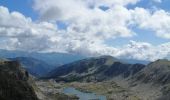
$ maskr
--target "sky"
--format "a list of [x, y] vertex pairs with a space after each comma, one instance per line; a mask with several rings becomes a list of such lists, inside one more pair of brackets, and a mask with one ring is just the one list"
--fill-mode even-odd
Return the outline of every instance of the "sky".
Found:
[[85, 55], [85, 56], [89, 56], [110, 55], [119, 58], [133, 59], [144, 60], [148, 60], [152, 61], [157, 59], [170, 58], [170, 0], [0, 0], [0, 49], [25, 51], [32, 52], [60, 52]]

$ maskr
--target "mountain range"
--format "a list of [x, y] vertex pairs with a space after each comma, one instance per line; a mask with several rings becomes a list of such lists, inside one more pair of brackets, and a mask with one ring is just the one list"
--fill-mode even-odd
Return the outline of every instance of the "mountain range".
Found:
[[[57, 52], [59, 53], [55, 52], [51, 53], [45, 53], [31, 52], [19, 51], [13, 50], [15, 51], [10, 50], [12, 51], [8, 50], [4, 50], [0, 49], [0, 58], [10, 58], [25, 57], [37, 59], [45, 62], [50, 65], [54, 66], [58, 66], [70, 63], [76, 61], [87, 58], [89, 58], [89, 56], [85, 56], [77, 54], [61, 53]], [[127, 63], [133, 64], [138, 63], [145, 64], [145, 65], [149, 63], [150, 63], [150, 61], [144, 60], [128, 59], [123, 58], [119, 58], [119, 60]]]
[[[52, 70], [59, 66], [67, 64], [80, 60], [87, 58], [89, 58], [81, 55], [76, 54], [60, 53], [43, 53], [31, 52], [17, 51], [1, 50], [0, 48], [0, 58], [14, 60], [16, 60], [20, 62], [26, 70], [28, 70], [29, 73], [37, 77], [41, 77], [45, 75]], [[148, 61], [137, 60], [129, 59], [119, 59], [119, 61], [132, 64], [139, 63], [143, 64], [147, 64], [150, 62]]]
[[[54, 80], [58, 83], [63, 82], [70, 83], [75, 82], [86, 83], [105, 84], [106, 82], [110, 84], [116, 84], [122, 87], [131, 89], [127, 91], [134, 91], [133, 93], [129, 92], [125, 92], [129, 95], [129, 93], [134, 94], [143, 99], [138, 100], [146, 100], [150, 97], [150, 100], [170, 100], [170, 61], [166, 59], [160, 59], [153, 62], [145, 61], [122, 59], [118, 59], [111, 56], [87, 57], [76, 55], [72, 55], [60, 53], [29, 53], [17, 51], [6, 51], [1, 50], [0, 55], [1, 59], [0, 60], [0, 72], [1, 76], [0, 77], [2, 81], [0, 83], [0, 91], [4, 91], [5, 84], [9, 84], [10, 88], [6, 87], [5, 89], [10, 92], [17, 91], [17, 90], [11, 87], [16, 87], [22, 90], [11, 96], [22, 95], [21, 98], [24, 98], [23, 95], [32, 95], [27, 98], [35, 98], [33, 100], [37, 100], [36, 94], [34, 88], [30, 85], [28, 78], [29, 73], [40, 80]], [[2, 94], [4, 95], [0, 95], [0, 99], [5, 100], [10, 95], [6, 95]], [[30, 90], [25, 92], [21, 93], [20, 92], [24, 91], [22, 86], [24, 86]], [[121, 100], [119, 97], [115, 100]], [[19, 80], [22, 83], [18, 83], [18, 78]], [[17, 98], [16, 98], [16, 100], [22, 100]], [[33, 83], [34, 79], [31, 83]], [[124, 94], [123, 92], [121, 96]], [[49, 83], [45, 84], [48, 85]], [[126, 94], [125, 99], [127, 95]], [[28, 99], [23, 99], [26, 100]]]
[[0, 58], [10, 58], [25, 57], [32, 58], [43, 61], [48, 64], [52, 66], [58, 66], [72, 62], [82, 59], [87, 58], [84, 56], [76, 54], [62, 53], [45, 53], [31, 52], [19, 51], [13, 50], [15, 51], [10, 50], [12, 51], [8, 50], [4, 50], [0, 49]]
[[[97, 57], [89, 58], [78, 61], [64, 65], [60, 66], [48, 73], [46, 77], [43, 78], [48, 79], [55, 79], [57, 83], [58, 82], [62, 81], [63, 82], [97, 82], [114, 81], [118, 83], [116, 84], [125, 84], [122, 86], [126, 86], [125, 83], [128, 84], [128, 88], [133, 89], [135, 89], [135, 91], [139, 91], [139, 94], [145, 87], [144, 91], [149, 91], [153, 92], [153, 95], [156, 95], [156, 90], [157, 91], [161, 92], [160, 93], [158, 97], [157, 96], [153, 99], [151, 97], [151, 100], [155, 100], [155, 98], [157, 98], [156, 100], [169, 100], [170, 98], [170, 61], [166, 60], [167, 59], [162, 59], [152, 62], [147, 65], [141, 64], [128, 64], [110, 56], [100, 56], [102, 57]], [[141, 97], [145, 98], [145, 95], [147, 95], [147, 92], [145, 92], [146, 94]], [[147, 87], [149, 88], [147, 90], [146, 86]], [[149, 97], [146, 96], [148, 99]], [[144, 100], [146, 100], [145, 99], [141, 99]]]
[[82, 80], [95, 81], [101, 81], [108, 80], [114, 77], [121, 75], [124, 77], [128, 77], [133, 75], [145, 67], [145, 65], [141, 64], [133, 64], [121, 63], [118, 59], [114, 58], [111, 56], [103, 56], [99, 57], [96, 57], [85, 59], [68, 64], [61, 66], [51, 71], [47, 76], [49, 78], [56, 78], [57, 80], [70, 81]]

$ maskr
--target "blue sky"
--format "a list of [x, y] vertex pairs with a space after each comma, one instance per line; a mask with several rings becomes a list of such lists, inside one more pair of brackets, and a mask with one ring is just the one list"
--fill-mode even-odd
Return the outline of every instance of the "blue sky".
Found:
[[[168, 28], [164, 25], [169, 25], [170, 13], [170, 0], [131, 0], [132, 2], [122, 0], [123, 2], [116, 0], [112, 0], [109, 2], [106, 0], [94, 0], [94, 2], [90, 2], [87, 0], [75, 2], [77, 0], [71, 0], [68, 2], [60, 0], [52, 0], [50, 1], [46, 0], [40, 1], [42, 0], [1, 0], [0, 5], [8, 9], [10, 13], [17, 12], [23, 15], [26, 20], [29, 18], [32, 20], [31, 25], [31, 31], [33, 30], [37, 32], [36, 28], [32, 26], [32, 24], [39, 26], [38, 28], [44, 27], [44, 21], [46, 25], [50, 25], [50, 28], [57, 28], [55, 32], [51, 32], [51, 30], [48, 30], [51, 33], [40, 33], [35, 33], [43, 36], [33, 37], [37, 40], [31, 40], [33, 43], [39, 41], [38, 39], [44, 39], [50, 46], [44, 45], [38, 48], [35, 48], [38, 46], [28, 47], [33, 45], [31, 45], [20, 38], [16, 36], [15, 38], [7, 37], [0, 38], [5, 43], [9, 42], [14, 45], [15, 44], [12, 48], [3, 46], [5, 47], [1, 49], [14, 49], [19, 48], [22, 50], [28, 50], [32, 48], [31, 52], [43, 49], [43, 51], [70, 52], [72, 53], [91, 54], [89, 55], [103, 51], [111, 51], [113, 56], [116, 49], [121, 49], [125, 48], [129, 45], [130, 41], [135, 41], [137, 47], [141, 47], [141, 45], [146, 44], [152, 45], [148, 47], [150, 51], [151, 50], [166, 44], [169, 43], [170, 38], [170, 34]], [[110, 19], [115, 15], [122, 15], [120, 18]], [[142, 11], [143, 16], [147, 16], [146, 18], [142, 17], [137, 13]], [[118, 57], [123, 55], [125, 51], [120, 51], [120, 55], [116, 54]], [[154, 22], [153, 18], [157, 18], [160, 15], [160, 19], [158, 18], [158, 22]], [[106, 21], [114, 21], [108, 24], [108, 26], [104, 25]], [[86, 45], [87, 50], [82, 50], [82, 45]], [[90, 22], [98, 19], [98, 22], [92, 23]], [[111, 50], [105, 50], [101, 48], [111, 48]], [[107, 28], [100, 29], [102, 25]], [[128, 25], [131, 20], [133, 25]], [[152, 21], [147, 23], [146, 24], [145, 20]], [[24, 33], [32, 36], [32, 33]], [[96, 50], [91, 50], [92, 47], [96, 48]], [[165, 19], [161, 20], [161, 15]], [[130, 20], [128, 14], [131, 14]], [[169, 51], [166, 51], [166, 54], [169, 54]], [[62, 45], [65, 45], [65, 47], [61, 48]], [[87, 18], [85, 14], [89, 14]], [[161, 25], [153, 25], [157, 23]], [[42, 32], [46, 32], [47, 30], [43, 30]], [[107, 52], [103, 54], [111, 54]], [[25, 48], [24, 45], [29, 45]], [[125, 52], [135, 51], [130, 49], [130, 51]], [[95, 23], [100, 24], [96, 26]], [[100, 8], [103, 12], [99, 11]], [[98, 15], [100, 17], [94, 17]], [[124, 19], [122, 16], [126, 16]], [[121, 21], [116, 21], [116, 19], [119, 20]], [[64, 38], [65, 41], [61, 40]], [[117, 23], [116, 25], [112, 23]], [[15, 41], [15, 43], [10, 42]], [[56, 45], [52, 47], [51, 45]], [[83, 4], [87, 4], [87, 6]], [[125, 14], [127, 13], [127, 17]], [[28, 30], [25, 31], [28, 32]]]
[[0, 5], [3, 6], [7, 7], [10, 11], [16, 11], [20, 12], [25, 15], [25, 16], [30, 17], [34, 20], [37, 20], [38, 19], [38, 15], [32, 8], [33, 1], [31, 0], [0, 0]]

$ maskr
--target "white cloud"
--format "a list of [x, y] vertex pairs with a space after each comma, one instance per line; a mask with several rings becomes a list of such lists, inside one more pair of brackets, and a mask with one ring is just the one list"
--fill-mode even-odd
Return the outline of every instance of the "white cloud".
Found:
[[[42, 20], [51, 21], [60, 21], [67, 22], [68, 24], [68, 29], [73, 31], [77, 34], [82, 34], [80, 33], [88, 34], [92, 34], [101, 36], [103, 38], [126, 37], [129, 37], [135, 35], [135, 32], [131, 29], [132, 25], [134, 27], [138, 27], [145, 30], [150, 30], [156, 33], [157, 36], [160, 37], [170, 39], [170, 13], [160, 9], [153, 11], [149, 9], [146, 9], [137, 7], [134, 9], [127, 9], [126, 5], [133, 4], [135, 4], [141, 0], [68, 0], [51, 0], [50, 2], [46, 0], [35, 0], [34, 9], [38, 11], [40, 14]], [[105, 6], [109, 8], [107, 11], [102, 11], [99, 7], [101, 6]], [[161, 2], [160, 0], [158, 1]]]
[[[63, 21], [68, 23], [68, 31], [71, 31], [77, 34], [92, 34], [97, 35], [103, 38], [125, 37], [133, 36], [135, 33], [131, 30], [129, 29], [130, 25], [131, 16], [129, 11], [124, 6], [124, 5], [131, 4], [135, 4], [138, 0], [88, 0], [56, 0], [51, 0], [50, 2], [46, 0], [36, 0], [35, 2], [34, 9], [40, 12], [41, 20], [50, 21]], [[105, 11], [102, 10], [98, 7], [103, 5], [109, 7], [109, 10]]]
[[45, 49], [48, 48], [48, 44], [52, 43], [53, 42], [49, 39], [52, 38], [50, 37], [57, 36], [57, 31], [56, 27], [52, 24], [47, 22], [42, 22], [38, 23], [32, 22], [31, 18], [26, 18], [25, 16], [18, 12], [12, 12], [10, 13], [6, 7], [0, 6], [0, 37], [2, 41], [0, 44], [5, 46], [1, 46], [1, 48], [6, 49], [18, 49], [32, 51], [40, 51]]
[[148, 43], [142, 42], [131, 41], [129, 44], [125, 45], [124, 46], [119, 48], [109, 47], [107, 46], [103, 48], [100, 47], [94, 50], [98, 50], [94, 53], [98, 53], [102, 55], [111, 55], [115, 57], [122, 58], [133, 59], [144, 60], [148, 60], [153, 61], [159, 59], [166, 58], [169, 54], [170, 56], [170, 42], [158, 45], [159, 46], [155, 46], [153, 45]]
[[[108, 39], [114, 39], [120, 37], [126, 38], [127, 37], [131, 37], [138, 34], [133, 31], [133, 27], [142, 29], [147, 30], [151, 30], [155, 32], [158, 37], [170, 39], [170, 14], [162, 10], [151, 11], [147, 9], [137, 7], [134, 9], [127, 9], [127, 5], [132, 4], [136, 4], [140, 0], [49, 0], [35, 0], [34, 9], [39, 12], [40, 16], [40, 20], [36, 22], [32, 21], [31, 18], [26, 17], [22, 14], [18, 12], [9, 12], [7, 8], [0, 6], [0, 38], [3, 42], [0, 42], [0, 49], [17, 50], [33, 51], [44, 52], [60, 52], [77, 53], [90, 56], [103, 55], [111, 55], [116, 57], [120, 57], [146, 60], [154, 60], [159, 58], [163, 58], [170, 54], [170, 43], [162, 44], [158, 46], [154, 46], [148, 43], [131, 41], [130, 43], [119, 48], [113, 46], [109, 46], [104, 42]], [[56, 23], [58, 20], [67, 24], [67, 29], [63, 30], [58, 29]], [[108, 10], [104, 11], [98, 7], [103, 6], [110, 8]]]
[[47, 20], [55, 20], [68, 19], [74, 17], [79, 17], [83, 15], [87, 15], [94, 12], [95, 14], [95, 11], [93, 11], [93, 8], [98, 8], [100, 6], [106, 6], [110, 8], [111, 7], [119, 5], [120, 6], [124, 6], [130, 4], [135, 4], [140, 0], [68, 0], [50, 0], [52, 1], [44, 0], [34, 0], [34, 9], [38, 11], [39, 11], [40, 14], [42, 19]]
[[[1, 49], [16, 50], [32, 51], [43, 52], [68, 52], [73, 53], [78, 52], [82, 54], [88, 54], [93, 55], [96, 51], [91, 48], [96, 47], [98, 47], [104, 45], [102, 42], [104, 41], [99, 37], [95, 36], [95, 34], [91, 34], [89, 33], [85, 35], [82, 33], [78, 34], [74, 32], [76, 29], [74, 31], [74, 25], [72, 26], [73, 28], [68, 29], [68, 31], [62, 31], [57, 29], [57, 26], [54, 24], [46, 22], [41, 22], [37, 23], [32, 21], [31, 18], [28, 18], [18, 12], [9, 12], [7, 8], [1, 6], [0, 9], [0, 13], [3, 15], [0, 15], [0, 40], [1, 38], [0, 47]], [[83, 48], [86, 47], [85, 49]]]
[[[77, 44], [72, 44], [71, 46], [75, 47], [71, 49], [70, 48], [68, 49], [72, 51], [68, 51], [72, 53], [77, 53], [91, 56], [106, 55], [111, 55], [118, 58], [136, 59], [141, 60], [146, 60], [153, 61], [159, 59], [161, 59], [167, 57], [170, 53], [170, 42], [158, 45], [159, 46], [155, 46], [149, 43], [143, 42], [130, 41], [129, 43], [119, 48], [117, 48], [109, 46], [102, 44], [86, 44], [86, 41], [83, 45]], [[75, 42], [73, 43], [77, 43], [79, 42]]]
[[108, 52], [103, 52], [101, 51], [103, 50], [99, 51], [103, 53], [103, 54], [110, 55], [120, 58], [134, 59], [143, 60], [148, 60], [153, 61], [159, 59], [166, 58], [170, 53], [170, 42], [158, 45], [159, 46], [155, 46], [151, 44], [144, 42], [142, 42], [130, 41], [129, 44], [122, 46], [124, 47], [116, 48], [104, 48], [106, 49], [104, 50]]
[[144, 29], [151, 30], [155, 32], [158, 37], [160, 37], [170, 39], [170, 13], [168, 12], [163, 11], [165, 10], [158, 10], [154, 12], [152, 12], [143, 8], [135, 8], [135, 10], [131, 10], [132, 14], [134, 18], [134, 23], [135, 23], [140, 27], [138, 28]]

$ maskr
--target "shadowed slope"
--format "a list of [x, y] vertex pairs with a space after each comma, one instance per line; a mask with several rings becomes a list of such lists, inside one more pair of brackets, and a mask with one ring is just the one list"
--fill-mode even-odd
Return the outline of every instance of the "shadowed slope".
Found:
[[125, 64], [121, 62], [117, 59], [114, 58], [110, 56], [100, 56], [102, 57], [98, 57], [86, 59], [75, 62], [68, 64], [62, 66], [57, 68], [51, 72], [49, 73], [47, 78], [56, 78], [56, 80], [61, 81], [78, 81], [76, 80], [83, 81], [100, 81], [112, 79], [112, 78], [120, 75], [124, 77], [128, 77], [136, 73], [141, 70], [141, 69], [145, 67], [145, 65], [139, 64]]
[[0, 100], [38, 100], [34, 92], [33, 88], [29, 85], [27, 80], [28, 80], [29, 77], [28, 72], [22, 69], [21, 68], [19, 62], [15, 61], [1, 61], [0, 64]]

